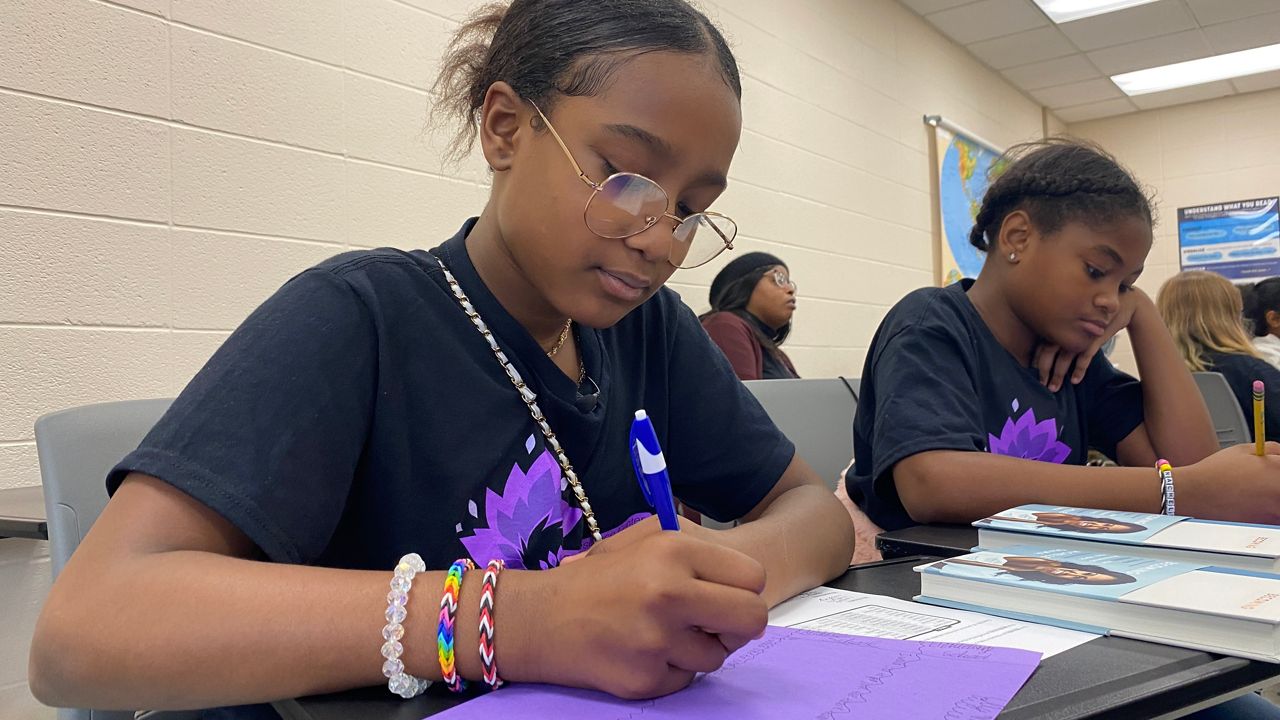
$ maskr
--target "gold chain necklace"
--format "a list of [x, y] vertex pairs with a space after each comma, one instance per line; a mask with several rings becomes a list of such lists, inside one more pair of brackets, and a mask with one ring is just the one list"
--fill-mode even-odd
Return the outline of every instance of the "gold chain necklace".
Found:
[[568, 338], [572, 322], [571, 318], [566, 321], [566, 323], [559, 335], [558, 340], [552, 349], [546, 352], [547, 357], [552, 358], [559, 352]]

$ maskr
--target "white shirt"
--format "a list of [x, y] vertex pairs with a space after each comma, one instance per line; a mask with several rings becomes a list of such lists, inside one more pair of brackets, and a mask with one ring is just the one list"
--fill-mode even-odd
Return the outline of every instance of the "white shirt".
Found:
[[1280, 370], [1280, 338], [1269, 334], [1262, 337], [1256, 337], [1252, 340], [1254, 346], [1268, 363]]

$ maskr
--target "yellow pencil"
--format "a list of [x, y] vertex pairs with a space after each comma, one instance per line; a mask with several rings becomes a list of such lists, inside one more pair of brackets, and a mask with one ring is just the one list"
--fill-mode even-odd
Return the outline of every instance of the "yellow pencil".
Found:
[[1252, 387], [1253, 393], [1254, 426], [1256, 449], [1256, 454], [1261, 457], [1265, 454], [1265, 434], [1264, 399], [1265, 387], [1263, 381], [1255, 380]]

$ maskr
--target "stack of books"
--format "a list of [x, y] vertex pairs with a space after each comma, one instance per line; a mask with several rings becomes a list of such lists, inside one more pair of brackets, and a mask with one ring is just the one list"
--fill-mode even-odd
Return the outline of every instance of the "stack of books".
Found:
[[1184, 517], [1027, 504], [978, 521], [979, 545], [972, 553], [920, 566], [921, 594], [916, 600], [933, 604], [1280, 663], [1280, 527], [1200, 520]]

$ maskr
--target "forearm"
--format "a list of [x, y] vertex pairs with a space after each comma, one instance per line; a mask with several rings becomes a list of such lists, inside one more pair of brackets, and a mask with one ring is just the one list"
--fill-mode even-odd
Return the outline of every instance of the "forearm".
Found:
[[1096, 468], [1057, 464], [1007, 457], [980, 452], [934, 451], [917, 454], [900, 462], [893, 470], [899, 495], [912, 519], [924, 523], [969, 523], [1019, 505], [1033, 503], [1142, 512], [1158, 512], [1160, 484], [1155, 470], [1144, 468]]
[[[32, 689], [46, 702], [76, 707], [174, 709], [249, 703], [377, 683], [380, 670], [379, 640], [390, 573], [340, 571], [248, 561], [205, 552], [179, 551], [115, 560], [107, 572], [67, 573], [53, 589], [38, 624], [31, 659]], [[408, 648], [426, 643], [426, 606], [414, 603], [405, 630], [422, 641], [405, 643]], [[100, 599], [91, 604], [78, 601], [83, 594]]]
[[[89, 582], [61, 586], [51, 595], [37, 630], [32, 656], [32, 689], [42, 700], [63, 706], [109, 708], [187, 709], [267, 701], [385, 683], [380, 652], [391, 571], [353, 571], [249, 561], [205, 552], [175, 551], [116, 562], [110, 571], [81, 578]], [[410, 591], [402, 642], [407, 673], [433, 680], [441, 678], [435, 639], [444, 572], [418, 573]], [[456, 622], [456, 664], [463, 677], [479, 678], [478, 635], [479, 574], [475, 570], [465, 577]], [[502, 575], [504, 602], [520, 592], [515, 572]], [[506, 625], [508, 650], [516, 650], [515, 621]], [[510, 618], [517, 615], [518, 600], [503, 604]], [[93, 604], [72, 600], [80, 594], [97, 598]], [[511, 675], [521, 675], [518, 661], [512, 660]]]
[[1217, 451], [1219, 447], [1208, 409], [1190, 373], [1183, 362], [1168, 331], [1149, 299], [1137, 309], [1128, 329], [1143, 385], [1145, 426], [1152, 445], [1158, 455], [1171, 461], [1175, 466], [1195, 463]]
[[766, 568], [767, 581], [764, 597], [770, 607], [841, 574], [847, 569], [854, 545], [854, 529], [849, 515], [826, 486], [804, 485], [790, 489], [778, 496], [758, 518], [723, 532], [724, 543], [754, 558]]

